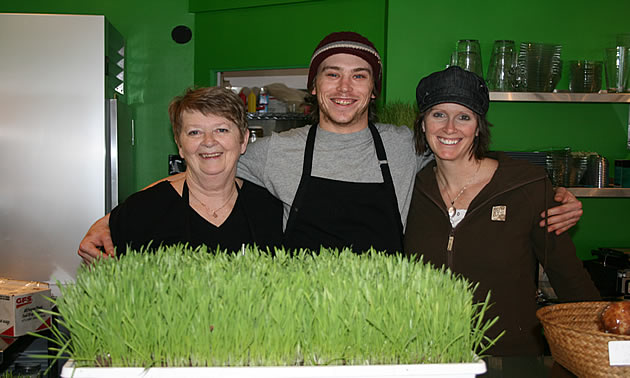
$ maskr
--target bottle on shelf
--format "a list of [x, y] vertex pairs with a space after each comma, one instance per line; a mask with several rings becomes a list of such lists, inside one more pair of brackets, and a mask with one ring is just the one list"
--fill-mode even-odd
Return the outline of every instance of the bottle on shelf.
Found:
[[260, 90], [258, 98], [258, 104], [257, 109], [258, 113], [267, 113], [268, 111], [269, 100], [269, 96], [267, 91], [265, 87], [261, 87]]
[[257, 108], [257, 100], [256, 95], [253, 90], [251, 90], [247, 98], [247, 111], [250, 113], [255, 113]]
[[239, 92], [239, 96], [243, 102], [244, 105], [247, 106], [247, 95], [245, 94], [243, 89]]

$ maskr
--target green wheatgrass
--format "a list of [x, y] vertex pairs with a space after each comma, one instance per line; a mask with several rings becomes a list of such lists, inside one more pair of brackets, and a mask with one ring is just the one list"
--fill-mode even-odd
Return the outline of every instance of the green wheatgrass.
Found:
[[409, 103], [398, 100], [392, 101], [382, 105], [377, 109], [378, 121], [382, 123], [400, 126], [406, 126], [412, 128], [418, 115], [417, 107], [415, 103]]
[[371, 252], [360, 255], [344, 250], [340, 252], [323, 249], [316, 254], [301, 250], [291, 256], [283, 250], [276, 250], [274, 255], [251, 246], [237, 253], [218, 251], [209, 254], [204, 247], [195, 250], [180, 245], [159, 248], [149, 253], [130, 251], [118, 259], [103, 259], [91, 266], [80, 268], [75, 283], [61, 287], [61, 296], [56, 301], [59, 318], [58, 323], [69, 330], [69, 339], [54, 327], [52, 340], [59, 346], [55, 351], [76, 361], [79, 366], [147, 367], [162, 366], [273, 366], [450, 363], [474, 362], [494, 341], [484, 337], [484, 333], [496, 320], [482, 318], [490, 302], [473, 304], [474, 285], [449, 271], [403, 257]]

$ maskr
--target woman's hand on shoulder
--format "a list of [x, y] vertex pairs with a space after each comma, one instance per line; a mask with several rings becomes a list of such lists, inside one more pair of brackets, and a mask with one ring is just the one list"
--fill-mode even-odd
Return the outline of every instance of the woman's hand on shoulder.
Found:
[[540, 227], [544, 227], [548, 226], [547, 232], [554, 232], [558, 235], [568, 230], [577, 224], [583, 213], [582, 204], [570, 191], [563, 187], [557, 187], [554, 198], [555, 201], [561, 203], [561, 205], [548, 209], [548, 213], [549, 217], [545, 225], [545, 211], [540, 214], [542, 219], [540, 223]]

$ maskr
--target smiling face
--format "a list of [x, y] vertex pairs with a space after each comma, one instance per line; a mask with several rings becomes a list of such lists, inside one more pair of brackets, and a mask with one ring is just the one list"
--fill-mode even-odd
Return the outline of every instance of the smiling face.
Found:
[[425, 136], [427, 143], [438, 159], [455, 161], [461, 159], [470, 159], [472, 155], [471, 147], [473, 146], [474, 139], [478, 133], [478, 121], [476, 113], [464, 106], [453, 103], [442, 103], [432, 107], [424, 116], [423, 125], [425, 129]]
[[375, 97], [373, 93], [374, 82], [370, 65], [362, 58], [349, 54], [335, 54], [327, 58], [320, 64], [314, 88], [312, 94], [317, 96], [319, 111], [320, 126], [325, 130], [338, 133], [352, 133], [366, 128], [368, 124], [368, 111], [371, 99]]
[[242, 135], [238, 128], [234, 123], [223, 117], [211, 114], [205, 115], [198, 111], [183, 111], [182, 116], [182, 126], [178, 142], [179, 153], [185, 160], [187, 166], [186, 175], [194, 175], [198, 178], [219, 177], [234, 179], [236, 172], [236, 165], [239, 158], [246, 150], [248, 135]]

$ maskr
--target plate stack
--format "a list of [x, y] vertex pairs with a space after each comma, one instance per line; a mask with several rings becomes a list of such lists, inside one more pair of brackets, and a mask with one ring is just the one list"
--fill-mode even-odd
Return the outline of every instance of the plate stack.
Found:
[[561, 186], [565, 187], [569, 186], [569, 182], [571, 162], [571, 154], [570, 149], [565, 149], [561, 150], [553, 150], [547, 152], [546, 163], [546, 169], [551, 181], [554, 186]]
[[546, 169], [547, 163], [547, 152], [537, 152], [515, 151], [505, 151], [504, 153], [513, 159], [522, 160], [526, 160], [532, 164], [540, 166]]
[[529, 42], [521, 42], [517, 63], [517, 88], [519, 91], [534, 92], [552, 92], [555, 88], [560, 79], [562, 70], [562, 63], [561, 56], [562, 46], [560, 45]]

